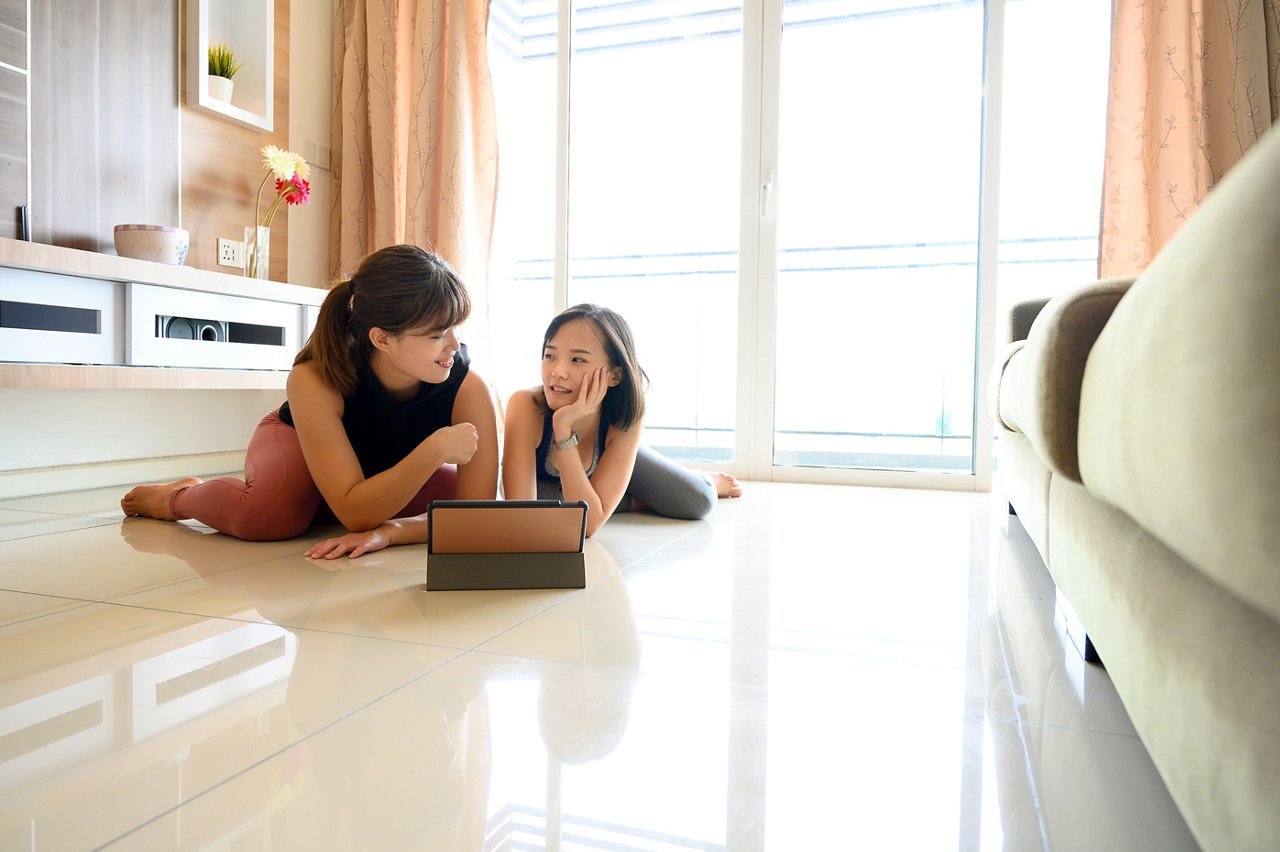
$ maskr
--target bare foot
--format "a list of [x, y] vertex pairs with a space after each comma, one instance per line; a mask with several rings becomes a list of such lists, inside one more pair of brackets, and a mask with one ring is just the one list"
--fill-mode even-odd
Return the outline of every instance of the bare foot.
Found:
[[142, 516], [164, 520], [174, 520], [175, 516], [170, 512], [169, 503], [172, 494], [179, 489], [202, 484], [203, 480], [197, 477], [186, 477], [168, 483], [143, 485], [135, 487], [124, 496], [120, 502], [121, 508], [127, 516]]
[[733, 498], [740, 497], [743, 490], [737, 479], [732, 475], [722, 472], [708, 472], [706, 475], [711, 482], [715, 486], [718, 498], [723, 498], [728, 497]]

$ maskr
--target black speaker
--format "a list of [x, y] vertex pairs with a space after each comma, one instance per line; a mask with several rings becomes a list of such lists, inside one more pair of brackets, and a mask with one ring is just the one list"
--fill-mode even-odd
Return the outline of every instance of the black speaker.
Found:
[[181, 317], [156, 316], [156, 336], [162, 338], [219, 342], [226, 342], [228, 338], [228, 322], [222, 321]]

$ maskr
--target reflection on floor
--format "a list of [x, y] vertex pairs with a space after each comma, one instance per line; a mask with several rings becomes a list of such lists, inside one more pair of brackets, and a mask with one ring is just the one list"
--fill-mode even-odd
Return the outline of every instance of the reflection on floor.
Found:
[[675, 522], [644, 514], [617, 516], [588, 545], [588, 589], [426, 593], [424, 547], [406, 547], [339, 563], [315, 563], [300, 555], [315, 537], [280, 543], [241, 543], [194, 524], [120, 518], [117, 489], [0, 502], [0, 849], [510, 849], [549, 848], [795, 850], [1175, 850], [1196, 848], [1103, 671], [1080, 663], [1053, 627], [1052, 585], [1024, 533], [996, 495], [749, 482], [743, 499], [721, 502], [709, 522]]

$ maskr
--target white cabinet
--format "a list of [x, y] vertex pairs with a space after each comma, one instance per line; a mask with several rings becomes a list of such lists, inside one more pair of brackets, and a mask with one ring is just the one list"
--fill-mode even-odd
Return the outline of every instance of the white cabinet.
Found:
[[1, 269], [0, 274], [0, 361], [113, 365], [124, 364], [123, 291], [116, 282], [19, 269]]
[[[273, 127], [274, 55], [274, 0], [189, 0], [187, 7], [187, 104], [241, 124], [271, 132]], [[227, 44], [244, 65], [234, 78], [234, 88], [229, 104], [210, 95], [207, 55], [211, 44]]]
[[131, 366], [146, 366], [288, 370], [300, 346], [301, 310], [300, 305], [210, 293], [189, 291], [138, 283], [126, 284], [128, 308], [126, 362]]

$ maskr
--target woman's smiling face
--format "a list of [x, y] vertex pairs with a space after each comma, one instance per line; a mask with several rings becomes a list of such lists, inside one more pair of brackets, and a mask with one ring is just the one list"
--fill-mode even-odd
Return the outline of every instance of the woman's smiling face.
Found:
[[417, 382], [437, 384], [448, 379], [454, 363], [454, 356], [460, 347], [455, 328], [435, 328], [423, 327], [405, 331], [395, 335], [387, 335], [382, 346], [377, 347], [382, 351], [381, 370], [375, 369], [383, 383], [391, 390]]
[[[543, 389], [548, 407], [555, 410], [576, 400], [583, 377], [588, 373], [602, 367], [609, 367], [610, 363], [605, 346], [594, 324], [585, 319], [573, 319], [561, 326], [545, 346], [542, 361], [542, 377]], [[617, 383], [611, 380], [610, 385]]]

